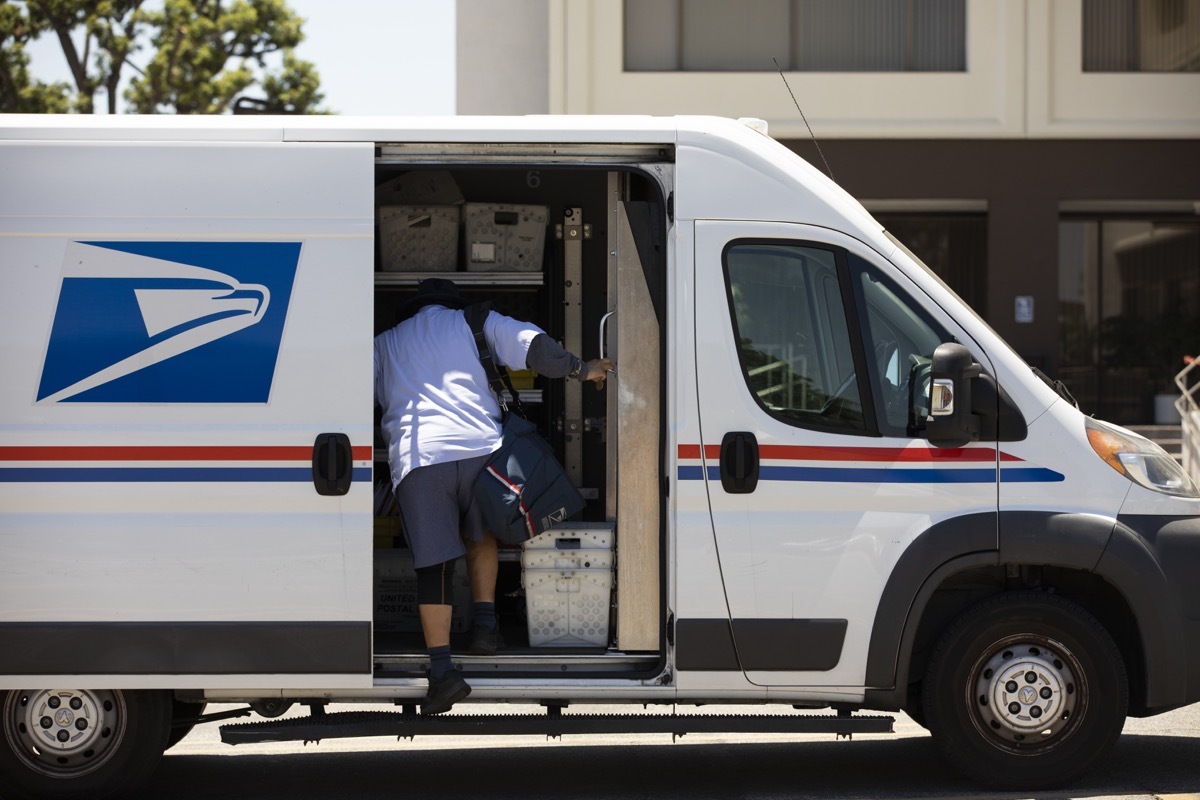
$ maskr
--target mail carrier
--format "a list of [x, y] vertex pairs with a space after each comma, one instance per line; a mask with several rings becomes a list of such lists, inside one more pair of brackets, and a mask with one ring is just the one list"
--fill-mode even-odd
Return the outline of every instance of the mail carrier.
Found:
[[[713, 118], [565, 117], [423, 119], [2, 117], [0, 135], [0, 781], [14, 797], [103, 797], [137, 785], [213, 703], [236, 703], [263, 716], [221, 728], [229, 744], [366, 735], [733, 731], [886, 733], [898, 709], [928, 728], [953, 764], [984, 783], [1032, 789], [1073, 780], [1105, 754], [1128, 716], [1151, 715], [1200, 700], [1200, 494], [1167, 454], [1141, 437], [1088, 416], [1028, 365], [850, 196], [755, 125]], [[423, 716], [414, 710], [428, 688], [411, 559], [390, 487], [373, 395], [372, 341], [423, 277], [451, 277], [465, 297], [538, 324], [575, 354], [616, 361], [605, 387], [519, 376], [518, 393], [588, 502], [584, 512], [524, 546], [502, 552], [497, 599], [505, 645], [492, 656], [466, 656], [471, 596], [457, 586], [452, 644], [475, 701], [526, 704], [503, 716]], [[325, 713], [326, 703], [394, 703], [394, 712]], [[709, 717], [689, 705], [744, 704], [748, 713]], [[628, 705], [627, 715], [589, 714], [595, 703]], [[680, 706], [689, 713], [641, 714], [644, 705]], [[772, 703], [788, 714], [750, 713]]]

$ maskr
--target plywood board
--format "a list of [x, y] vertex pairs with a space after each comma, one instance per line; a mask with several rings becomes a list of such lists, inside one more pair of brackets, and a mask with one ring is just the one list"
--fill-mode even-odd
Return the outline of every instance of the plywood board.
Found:
[[654, 309], [623, 205], [617, 204], [617, 263], [616, 348], [617, 374], [609, 383], [609, 404], [616, 407], [616, 522], [618, 555], [617, 616], [617, 644], [622, 651], [654, 651], [660, 646], [660, 488], [662, 484], [659, 472], [660, 410], [660, 335]]

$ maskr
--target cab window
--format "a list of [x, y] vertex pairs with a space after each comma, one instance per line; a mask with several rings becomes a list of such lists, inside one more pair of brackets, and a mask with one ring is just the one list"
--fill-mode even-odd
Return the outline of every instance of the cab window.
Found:
[[913, 436], [923, 429], [927, 413], [929, 364], [934, 350], [940, 343], [954, 341], [947, 331], [890, 280], [863, 259], [850, 254], [848, 259], [865, 318], [864, 340], [870, 348], [872, 376], [880, 433], [890, 436]]
[[801, 426], [866, 432], [866, 426], [836, 257], [833, 250], [790, 244], [749, 242], [732, 244], [725, 252], [726, 281], [741, 363], [747, 386], [759, 404], [774, 417]]
[[869, 435], [914, 436], [922, 430], [927, 411], [929, 362], [936, 346], [953, 338], [918, 305], [868, 261], [842, 250], [805, 243], [744, 241], [732, 243], [725, 251], [725, 276], [740, 360], [748, 391], [769, 414], [791, 425]]

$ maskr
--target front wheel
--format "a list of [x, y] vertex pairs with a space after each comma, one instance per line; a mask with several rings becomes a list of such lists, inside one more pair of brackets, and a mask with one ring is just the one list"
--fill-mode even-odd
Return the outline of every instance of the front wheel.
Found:
[[172, 715], [171, 730], [164, 749], [169, 749], [185, 738], [193, 729], [196, 724], [194, 720], [203, 714], [207, 706], [205, 702], [187, 702], [176, 699], [172, 701]]
[[0, 692], [0, 709], [3, 738], [0, 742], [0, 773], [7, 788], [5, 797], [21, 798], [100, 799], [127, 792], [149, 778], [165, 748], [171, 723], [171, 696], [163, 691], [83, 690], [57, 689]]
[[1014, 789], [1047, 788], [1068, 783], [1086, 772], [1119, 737], [1129, 703], [1126, 673], [1118, 647], [1100, 623], [1079, 605], [1059, 597], [1037, 593], [1018, 593], [995, 596], [969, 609], [948, 628], [934, 649], [923, 682], [924, 713], [934, 738], [956, 769], [987, 784]]

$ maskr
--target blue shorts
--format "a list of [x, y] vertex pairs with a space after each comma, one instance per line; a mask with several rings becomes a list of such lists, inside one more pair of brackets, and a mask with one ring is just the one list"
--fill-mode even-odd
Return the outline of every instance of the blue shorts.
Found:
[[466, 551], [464, 540], [479, 541], [488, 528], [474, 499], [474, 482], [490, 455], [486, 454], [462, 460], [439, 463], [414, 469], [405, 476], [396, 491], [400, 515], [414, 560], [414, 569], [431, 566], [460, 558]]

